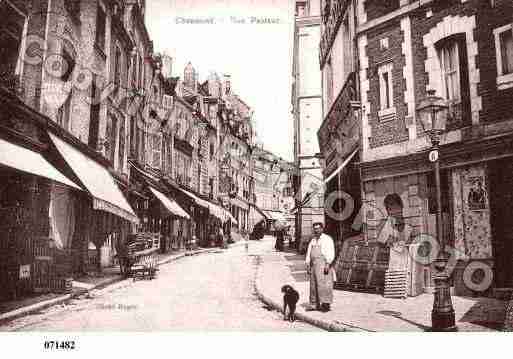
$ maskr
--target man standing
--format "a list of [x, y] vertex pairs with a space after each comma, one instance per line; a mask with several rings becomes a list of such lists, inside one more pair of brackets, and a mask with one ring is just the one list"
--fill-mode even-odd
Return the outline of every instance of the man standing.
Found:
[[330, 311], [330, 305], [333, 300], [333, 275], [331, 265], [335, 256], [334, 243], [332, 238], [323, 232], [324, 228], [322, 223], [318, 222], [313, 224], [313, 229], [314, 235], [308, 246], [306, 257], [306, 262], [307, 272], [310, 276], [310, 305], [317, 310], [325, 312]]

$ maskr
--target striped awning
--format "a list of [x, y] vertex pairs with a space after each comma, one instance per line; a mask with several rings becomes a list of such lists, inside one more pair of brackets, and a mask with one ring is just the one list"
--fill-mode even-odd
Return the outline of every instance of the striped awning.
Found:
[[190, 219], [190, 217], [187, 212], [180, 207], [176, 202], [161, 192], [150, 186], [149, 188], [150, 190], [154, 195], [162, 204], [170, 214], [179, 217]]
[[280, 221], [284, 221], [286, 220], [283, 214], [284, 213], [272, 211], [264, 211], [266, 210], [262, 211], [265, 213], [268, 218], [268, 219]]
[[41, 154], [21, 146], [9, 142], [2, 139], [0, 139], [0, 164], [20, 171], [47, 178], [74, 188], [77, 189], [82, 190], [82, 188], [68, 178], [46, 160]]
[[93, 209], [107, 211], [134, 223], [139, 223], [139, 220], [123, 194], [107, 169], [72, 146], [51, 133], [47, 132], [59, 152], [85, 187], [93, 197]]
[[197, 204], [208, 209], [211, 214], [225, 223], [229, 218], [236, 223], [238, 223], [229, 212], [220, 206], [200, 198], [194, 194], [184, 189], [179, 189], [184, 193], [194, 200]]

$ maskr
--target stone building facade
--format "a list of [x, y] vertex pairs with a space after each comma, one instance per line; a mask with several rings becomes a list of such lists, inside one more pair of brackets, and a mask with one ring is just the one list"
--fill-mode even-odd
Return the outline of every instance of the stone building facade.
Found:
[[293, 60], [292, 110], [294, 125], [294, 159], [296, 171], [295, 183], [296, 213], [296, 221], [295, 240], [297, 245], [310, 239], [312, 232], [312, 223], [317, 222], [324, 222], [324, 210], [317, 200], [314, 204], [307, 201], [307, 195], [311, 191], [310, 182], [320, 182], [315, 191], [321, 196], [322, 169], [319, 159], [319, 147], [316, 132], [322, 122], [322, 88], [318, 45], [321, 34], [321, 16], [319, 0], [312, 0], [308, 1], [295, 1]]
[[[454, 256], [457, 261], [453, 279], [457, 294], [468, 294], [474, 291], [462, 282], [465, 270], [472, 262], [487, 264], [486, 275], [493, 273], [493, 288], [509, 287], [511, 283], [511, 249], [507, 249], [507, 230], [503, 229], [503, 218], [509, 213], [503, 197], [497, 195], [508, 188], [506, 171], [509, 161], [501, 158], [511, 153], [503, 147], [508, 140], [511, 104], [507, 99], [511, 96], [510, 78], [512, 54], [509, 50], [512, 39], [502, 31], [511, 32], [511, 5], [506, 2], [471, 1], [433, 2], [420, 3], [401, 1], [387, 9], [378, 9], [370, 3], [360, 9], [360, 17], [368, 20], [361, 25], [359, 38], [362, 92], [362, 101], [368, 111], [362, 124], [364, 136], [362, 171], [366, 204], [382, 208], [382, 197], [393, 191], [401, 196], [407, 221], [416, 232], [434, 234], [435, 192], [433, 175], [425, 154], [430, 145], [415, 114], [416, 104], [427, 95], [427, 89], [433, 89], [450, 104], [447, 132], [441, 148], [444, 237], [454, 250]], [[391, 65], [391, 85], [395, 118], [389, 121], [380, 116], [379, 65], [388, 61]], [[429, 269], [425, 268], [424, 287], [430, 287]], [[387, 40], [388, 50], [378, 50]], [[481, 194], [478, 204], [472, 193]], [[364, 211], [366, 217], [376, 210]], [[368, 85], [368, 90], [364, 96], [364, 83]], [[498, 171], [506, 175], [499, 180]]]
[[[222, 225], [236, 222], [228, 209], [223, 208], [218, 197], [219, 127], [224, 90], [218, 83], [198, 85], [198, 79], [186, 68], [183, 81], [172, 77], [172, 58], [155, 53], [144, 22], [145, 0], [92, 1], [76, 0], [34, 1], [0, 1], [0, 11], [8, 20], [0, 26], [0, 103], [3, 109], [0, 118], [0, 227], [8, 236], [0, 245], [0, 287], [7, 289], [0, 293], [0, 300], [10, 300], [35, 293], [67, 290], [71, 278], [115, 264], [118, 244], [126, 241], [129, 234], [144, 233], [160, 237], [162, 251], [183, 249], [192, 236], [202, 239], [197, 244], [210, 245], [209, 236]], [[249, 197], [248, 186], [239, 195]]]
[[[460, 0], [448, 1], [368, 0], [351, 2], [356, 14], [356, 80], [361, 108], [359, 124], [359, 165], [362, 207], [357, 225], [367, 243], [375, 243], [387, 214], [385, 198], [392, 195], [400, 198], [402, 214], [412, 233], [435, 236], [436, 191], [432, 166], [427, 157], [431, 144], [424, 132], [416, 113], [419, 102], [432, 90], [448, 101], [449, 111], [446, 133], [443, 137], [440, 149], [443, 233], [453, 255], [452, 278], [456, 294], [467, 295], [499, 294], [512, 287], [512, 269], [513, 250], [509, 244], [510, 231], [506, 221], [511, 214], [510, 196], [511, 142], [512, 81], [513, 63], [511, 16], [513, 9], [510, 2]], [[425, 291], [432, 291], [431, 267], [425, 264], [412, 280]], [[321, 148], [338, 144], [329, 140], [328, 131], [320, 127]], [[477, 267], [481, 277], [473, 278]], [[340, 116], [341, 127], [346, 124]], [[472, 278], [469, 286], [468, 275]]]

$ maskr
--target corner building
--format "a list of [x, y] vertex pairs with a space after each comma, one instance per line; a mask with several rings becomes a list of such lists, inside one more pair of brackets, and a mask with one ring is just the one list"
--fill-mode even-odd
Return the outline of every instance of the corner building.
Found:
[[[360, 173], [362, 177], [363, 221], [366, 225], [365, 236], [371, 243], [376, 240], [379, 226], [386, 214], [384, 200], [387, 195], [396, 194], [401, 198], [406, 224], [416, 233], [435, 234], [436, 192], [433, 168], [427, 157], [431, 144], [416, 115], [416, 107], [432, 88], [449, 103], [447, 130], [440, 147], [442, 206], [444, 235], [448, 247], [452, 247], [457, 261], [452, 278], [456, 295], [501, 295], [513, 287], [513, 253], [512, 230], [508, 223], [513, 214], [512, 160], [513, 92], [513, 52], [512, 25], [513, 3], [506, 1], [455, 0], [451, 1], [388, 1], [366, 0], [357, 3], [357, 29], [358, 73], [362, 104]], [[428, 264], [414, 271], [404, 268], [412, 294], [433, 290], [432, 270]], [[473, 262], [486, 265], [478, 284], [489, 274], [493, 275], [491, 288], [484, 292], [474, 290], [462, 282], [465, 269]]]

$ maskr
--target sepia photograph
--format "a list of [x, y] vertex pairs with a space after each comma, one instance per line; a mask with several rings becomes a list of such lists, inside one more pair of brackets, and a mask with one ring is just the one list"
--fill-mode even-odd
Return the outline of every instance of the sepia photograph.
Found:
[[[444, 332], [446, 338], [464, 338], [476, 333], [505, 339], [513, 329], [513, 198], [513, 0], [0, 0], [0, 344], [27, 337], [38, 352], [72, 352], [91, 345], [93, 334], [101, 347], [111, 338], [128, 351], [138, 341], [174, 341], [194, 347], [196, 335], [211, 333], [208, 343], [252, 342], [243, 333], [264, 334], [260, 343], [273, 342], [280, 348], [273, 356], [333, 355], [333, 350], [317, 352], [315, 339], [322, 333], [335, 331], [341, 346], [351, 345], [349, 335], [365, 344], [372, 333], [396, 333], [392, 346], [413, 335], [420, 345]], [[387, 337], [376, 338], [376, 356]], [[321, 338], [317, 347], [334, 347]]]

